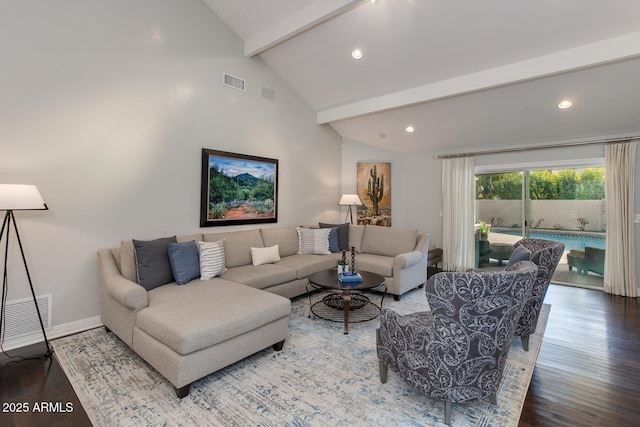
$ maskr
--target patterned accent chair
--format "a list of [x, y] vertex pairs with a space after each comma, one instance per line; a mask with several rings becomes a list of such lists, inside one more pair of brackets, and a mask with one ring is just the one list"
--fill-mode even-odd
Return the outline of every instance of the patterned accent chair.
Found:
[[387, 383], [388, 366], [413, 387], [433, 398], [445, 401], [445, 423], [451, 424], [451, 403], [462, 403], [477, 399], [490, 399], [494, 404], [513, 336], [524, 304], [529, 298], [537, 271], [536, 265], [528, 261], [522, 261], [513, 265], [509, 271], [493, 273], [475, 271], [438, 273], [430, 278], [425, 286], [426, 295], [431, 311], [400, 315], [388, 309], [382, 310], [376, 339], [381, 383]]
[[513, 245], [514, 250], [519, 246], [523, 246], [531, 252], [530, 261], [537, 265], [538, 271], [531, 296], [524, 307], [522, 316], [517, 326], [515, 335], [520, 336], [524, 350], [528, 352], [529, 346], [529, 336], [535, 332], [537, 325], [539, 314], [551, 279], [564, 252], [565, 244], [560, 242], [551, 240], [529, 238], [525, 238], [520, 240]]

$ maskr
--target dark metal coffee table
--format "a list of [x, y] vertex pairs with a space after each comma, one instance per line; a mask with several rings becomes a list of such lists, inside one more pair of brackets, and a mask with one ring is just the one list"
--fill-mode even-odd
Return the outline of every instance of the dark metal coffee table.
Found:
[[[344, 322], [344, 334], [348, 334], [348, 324], [369, 321], [379, 316], [386, 292], [385, 278], [378, 274], [365, 271], [357, 271], [363, 278], [363, 282], [353, 283], [343, 283], [338, 280], [337, 269], [331, 269], [313, 273], [308, 277], [307, 292], [309, 298], [310, 308], [309, 318], [313, 314], [322, 319], [335, 322]], [[383, 292], [379, 305], [372, 302], [363, 292], [374, 290]], [[312, 304], [311, 295], [312, 290], [328, 291], [329, 293], [320, 300]]]

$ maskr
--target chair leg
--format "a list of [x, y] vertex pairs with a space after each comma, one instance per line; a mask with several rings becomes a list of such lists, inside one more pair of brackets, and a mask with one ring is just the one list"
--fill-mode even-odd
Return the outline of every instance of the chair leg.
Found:
[[493, 405], [497, 405], [497, 394], [494, 394], [490, 396], [490, 401]]
[[529, 335], [525, 336], [521, 336], [522, 345], [524, 350], [525, 351], [529, 351]]
[[383, 384], [387, 382], [388, 372], [388, 366], [381, 361], [379, 359], [379, 368], [380, 380]]
[[450, 401], [445, 401], [445, 424], [450, 425], [451, 425], [451, 417], [452, 405]]

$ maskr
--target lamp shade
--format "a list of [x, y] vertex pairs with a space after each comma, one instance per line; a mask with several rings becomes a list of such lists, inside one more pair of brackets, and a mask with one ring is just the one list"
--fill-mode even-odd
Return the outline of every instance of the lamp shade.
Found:
[[357, 194], [343, 194], [339, 202], [339, 205], [344, 206], [357, 205], [359, 206], [363, 204], [361, 200]]
[[0, 184], [0, 210], [47, 210], [48, 208], [35, 185], [4, 184]]

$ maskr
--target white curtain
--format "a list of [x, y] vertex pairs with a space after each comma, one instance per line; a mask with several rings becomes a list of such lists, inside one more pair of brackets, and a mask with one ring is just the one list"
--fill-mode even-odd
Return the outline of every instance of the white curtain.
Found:
[[634, 214], [634, 178], [636, 141], [610, 144], [605, 147], [606, 174], [605, 179], [605, 194], [607, 223], [604, 286], [605, 292], [622, 296], [637, 297], [637, 285], [635, 247], [635, 238], [633, 218]]
[[443, 266], [445, 271], [461, 271], [475, 267], [474, 215], [475, 209], [475, 180], [474, 157], [461, 157], [463, 158], [444, 159], [442, 167], [443, 215]]

